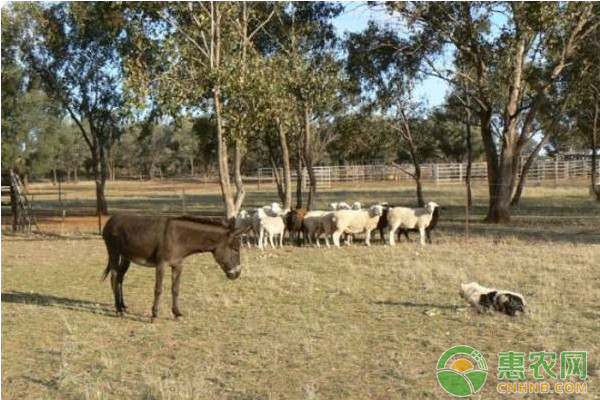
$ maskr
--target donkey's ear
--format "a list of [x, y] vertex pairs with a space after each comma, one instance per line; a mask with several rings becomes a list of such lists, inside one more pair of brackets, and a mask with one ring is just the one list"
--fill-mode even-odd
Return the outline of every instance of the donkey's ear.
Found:
[[247, 232], [251, 229], [252, 229], [252, 226], [248, 225], [249, 226], [242, 226], [232, 230], [231, 233], [232, 235], [237, 236], [241, 235]]

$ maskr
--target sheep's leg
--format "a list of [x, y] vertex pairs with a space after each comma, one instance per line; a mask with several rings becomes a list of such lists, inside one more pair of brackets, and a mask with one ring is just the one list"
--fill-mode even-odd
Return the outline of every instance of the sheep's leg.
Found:
[[283, 234], [280, 234], [279, 239], [279, 248], [282, 248], [283, 246]]
[[340, 240], [341, 232], [339, 231], [335, 231], [332, 235], [332, 240], [335, 246], [339, 248], [340, 246]]
[[431, 234], [431, 230], [427, 229], [426, 230], [426, 241], [428, 244], [432, 244]]
[[259, 232], [258, 241], [257, 245], [262, 251], [264, 248], [263, 240], [264, 238], [264, 229], [261, 228]]
[[397, 225], [390, 225], [389, 240], [390, 247], [395, 245], [395, 239], [396, 231], [399, 227], [399, 224], [395, 224]]
[[370, 240], [371, 232], [370, 230], [366, 230], [365, 235], [365, 244], [368, 246], [370, 246]]
[[271, 245], [271, 246], [274, 250], [276, 248], [274, 244], [273, 239], [274, 234], [271, 232], [269, 232], [269, 241]]
[[325, 235], [324, 237], [327, 249], [328, 248], [330, 248], [329, 240], [328, 239], [328, 235]]
[[420, 243], [423, 247], [426, 244], [425, 241], [426, 234], [424, 225], [419, 227], [420, 239]]

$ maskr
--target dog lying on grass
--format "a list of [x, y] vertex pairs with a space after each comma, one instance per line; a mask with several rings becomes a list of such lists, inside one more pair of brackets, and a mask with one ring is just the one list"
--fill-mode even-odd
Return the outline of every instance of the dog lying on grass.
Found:
[[460, 295], [464, 298], [474, 307], [480, 312], [491, 311], [491, 310], [501, 312], [513, 316], [518, 312], [525, 313], [526, 305], [523, 296], [520, 294], [503, 290], [484, 287], [475, 282], [461, 284]]

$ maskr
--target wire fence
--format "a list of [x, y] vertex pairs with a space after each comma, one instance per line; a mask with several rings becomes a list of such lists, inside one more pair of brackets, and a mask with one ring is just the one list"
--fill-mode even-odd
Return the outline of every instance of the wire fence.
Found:
[[[371, 165], [318, 166], [314, 168], [317, 185], [321, 187], [329, 187], [333, 184], [394, 181], [412, 181], [415, 171], [413, 164], [401, 164], [397, 166], [383, 164]], [[540, 182], [547, 181], [559, 182], [590, 177], [592, 166], [591, 160], [575, 160], [571, 161], [535, 161], [527, 173], [527, 180]], [[464, 184], [467, 173], [467, 163], [443, 163], [433, 164], [420, 164], [422, 182], [438, 185], [453, 185]], [[257, 184], [259, 188], [263, 186], [275, 185], [276, 179], [273, 168], [258, 168], [257, 173]], [[487, 164], [483, 162], [472, 163], [471, 172], [471, 182], [487, 181]], [[303, 185], [308, 186], [308, 173], [305, 167], [303, 171]], [[298, 172], [292, 171], [292, 179], [296, 180]], [[597, 168], [600, 169], [600, 159], [597, 163]], [[278, 172], [283, 175], [281, 168]]]

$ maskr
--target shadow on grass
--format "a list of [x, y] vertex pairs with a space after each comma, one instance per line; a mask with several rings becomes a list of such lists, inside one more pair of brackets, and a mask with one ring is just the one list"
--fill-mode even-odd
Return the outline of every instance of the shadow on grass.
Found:
[[136, 321], [144, 322], [148, 322], [150, 319], [139, 314], [131, 313], [127, 313], [123, 316], [117, 316], [112, 305], [97, 303], [85, 300], [67, 298], [44, 294], [28, 292], [19, 292], [11, 291], [1, 293], [1, 303], [23, 304], [50, 307], [55, 307], [63, 309], [78, 311], [101, 315], [113, 318], [123, 318]]
[[378, 305], [394, 306], [398, 306], [414, 308], [433, 308], [453, 310], [458, 310], [464, 308], [464, 306], [453, 305], [445, 304], [444, 305], [427, 303], [417, 303], [409, 301], [402, 301], [386, 300], [381, 301], [375, 301], [371, 303]]

